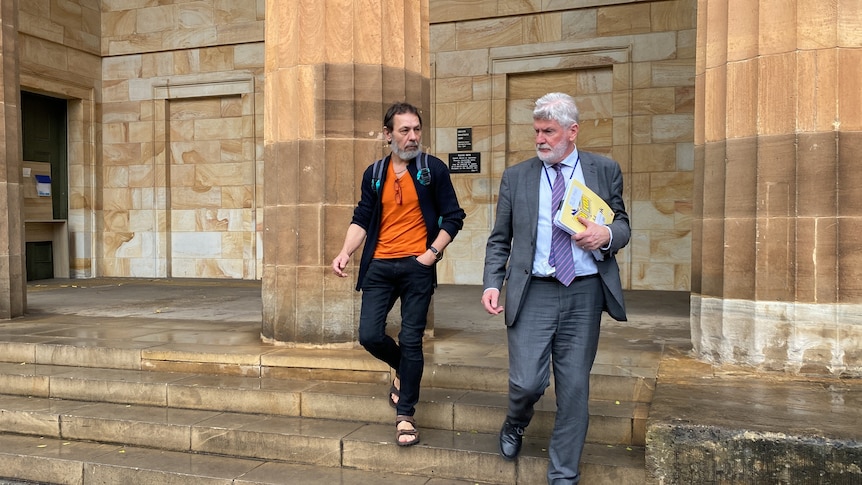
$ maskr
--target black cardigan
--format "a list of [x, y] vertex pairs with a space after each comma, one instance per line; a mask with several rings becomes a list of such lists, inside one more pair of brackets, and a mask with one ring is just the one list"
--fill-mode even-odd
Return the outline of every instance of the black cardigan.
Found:
[[[437, 237], [439, 230], [445, 230], [453, 240], [462, 227], [466, 214], [459, 204], [450, 176], [448, 168], [442, 160], [433, 156], [428, 156], [428, 166], [431, 176], [430, 184], [424, 185], [417, 181], [417, 163], [415, 158], [408, 163], [407, 169], [416, 189], [420, 207], [427, 230], [427, 243], [429, 247]], [[365, 170], [361, 184], [361, 197], [355, 209], [351, 222], [363, 228], [366, 232], [366, 236], [356, 286], [357, 291], [362, 288], [362, 282], [373, 256], [379, 236], [382, 203], [378, 193], [372, 188], [373, 168], [374, 164], [370, 164]], [[389, 154], [383, 161], [383, 169], [380, 182], [380, 188], [384, 183], [391, 157]]]

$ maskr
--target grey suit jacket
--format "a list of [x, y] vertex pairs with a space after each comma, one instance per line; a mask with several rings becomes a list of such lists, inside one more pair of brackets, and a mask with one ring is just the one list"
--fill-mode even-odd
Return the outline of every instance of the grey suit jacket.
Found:
[[[483, 280], [485, 288], [502, 288], [506, 283], [505, 322], [508, 327], [517, 321], [522, 303], [531, 279], [533, 261], [536, 245], [539, 203], [539, 194], [543, 165], [539, 158], [535, 157], [506, 169], [502, 176], [497, 206], [495, 223], [487, 242]], [[586, 185], [609, 204], [616, 216], [610, 226], [613, 236], [612, 246], [604, 254], [604, 261], [596, 261], [604, 287], [606, 304], [604, 309], [616, 320], [625, 321], [626, 316], [618, 265], [614, 255], [630, 241], [629, 219], [622, 199], [623, 181], [619, 165], [611, 159], [580, 150], [579, 155]]]

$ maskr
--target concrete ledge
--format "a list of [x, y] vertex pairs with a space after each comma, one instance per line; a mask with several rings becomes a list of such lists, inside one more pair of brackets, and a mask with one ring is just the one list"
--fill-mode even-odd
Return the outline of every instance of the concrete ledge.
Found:
[[684, 484], [705, 483], [740, 484], [763, 483], [788, 484], [806, 483], [817, 484], [848, 485], [862, 483], [862, 443], [850, 440], [835, 440], [812, 436], [796, 436], [778, 432], [759, 432], [742, 429], [723, 429], [718, 427], [683, 424], [661, 423], [650, 426], [648, 433], [648, 450], [646, 458], [648, 470], [658, 484]]
[[862, 421], [862, 380], [796, 376], [749, 372], [744, 369], [716, 367], [682, 357], [663, 362], [647, 425], [646, 448], [646, 467], [653, 483], [662, 485], [704, 483], [740, 484], [765, 483], [862, 484], [862, 443], [859, 432]]

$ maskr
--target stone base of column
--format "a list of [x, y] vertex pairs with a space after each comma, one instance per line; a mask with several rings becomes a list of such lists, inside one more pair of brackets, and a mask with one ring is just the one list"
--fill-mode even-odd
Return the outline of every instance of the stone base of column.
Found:
[[862, 376], [862, 353], [857, 344], [862, 338], [861, 305], [818, 304], [794, 302], [759, 301], [719, 298], [691, 295], [691, 333], [695, 355], [709, 362], [720, 364], [737, 364], [765, 371], [779, 371], [794, 375], [856, 377]]

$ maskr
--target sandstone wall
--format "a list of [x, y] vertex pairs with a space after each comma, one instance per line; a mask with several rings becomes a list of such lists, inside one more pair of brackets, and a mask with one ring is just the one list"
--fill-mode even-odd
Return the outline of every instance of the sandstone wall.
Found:
[[435, 0], [431, 2], [432, 96], [433, 151], [443, 158], [457, 151], [457, 128], [472, 128], [473, 150], [481, 155], [481, 173], [452, 175], [468, 214], [465, 230], [451, 247], [442, 267], [442, 281], [469, 284], [481, 284], [485, 240], [494, 218], [495, 195], [503, 168], [534, 155], [530, 110], [535, 99], [548, 91], [565, 91], [579, 99], [582, 116], [579, 149], [606, 154], [620, 162], [625, 178], [625, 200], [633, 228], [631, 244], [619, 256], [626, 289], [688, 290], [690, 285], [696, 2], [692, 0], [627, 2], [605, 6], [609, 2], [583, 1], [528, 2]]

